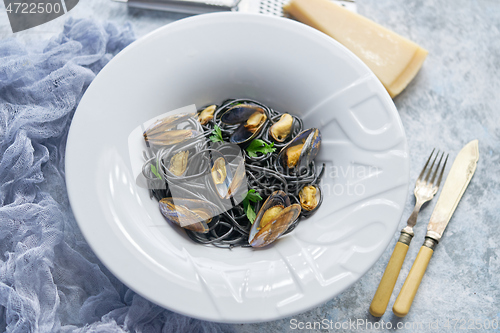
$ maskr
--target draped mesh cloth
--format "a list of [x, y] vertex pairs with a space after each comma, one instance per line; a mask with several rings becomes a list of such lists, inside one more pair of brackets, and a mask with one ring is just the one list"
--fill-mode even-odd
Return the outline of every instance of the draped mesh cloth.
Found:
[[83, 93], [95, 76], [113, 56], [135, 39], [130, 26], [119, 28], [109, 23], [103, 24], [88, 20], [70, 20], [66, 22], [63, 33], [49, 41], [40, 41], [38, 45], [24, 45], [14, 38], [0, 41], [0, 332], [231, 332], [231, 326], [201, 321], [179, 315], [159, 307], [136, 294], [114, 277], [98, 260], [80, 233], [69, 206], [64, 177], [64, 154], [67, 135], [72, 116]]

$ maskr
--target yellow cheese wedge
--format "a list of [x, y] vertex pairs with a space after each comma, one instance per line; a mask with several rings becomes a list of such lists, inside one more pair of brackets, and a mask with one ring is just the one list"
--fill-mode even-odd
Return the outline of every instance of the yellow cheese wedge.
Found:
[[377, 76], [392, 97], [396, 96], [405, 88], [418, 72], [429, 52], [411, 41], [358, 14], [352, 12], [328, 0], [292, 0], [283, 6], [284, 10], [300, 21], [317, 29], [332, 37], [345, 46], [360, 58]]

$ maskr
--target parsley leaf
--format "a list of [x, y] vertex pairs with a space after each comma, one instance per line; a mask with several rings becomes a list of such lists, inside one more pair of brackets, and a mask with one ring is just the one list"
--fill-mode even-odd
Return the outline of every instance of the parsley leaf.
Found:
[[162, 178], [160, 174], [159, 174], [155, 165], [152, 164], [150, 165], [152, 173], [158, 178], [161, 180]]
[[246, 197], [249, 201], [255, 202], [262, 201], [263, 199], [258, 192], [257, 193], [254, 189], [250, 189], [247, 194]]
[[212, 142], [222, 142], [223, 140], [221, 130], [216, 124], [212, 132], [213, 135], [209, 137]]
[[252, 206], [248, 201], [244, 201], [245, 215], [246, 213], [247, 217], [252, 224], [255, 220], [256, 218], [256, 214]]
[[250, 157], [257, 157], [259, 152], [265, 154], [274, 152], [277, 148], [274, 148], [274, 143], [268, 144], [262, 140], [260, 139], [254, 139], [246, 149], [247, 152]]
[[243, 200], [244, 210], [247, 217], [252, 224], [255, 220], [256, 218], [256, 214], [250, 202], [257, 202], [263, 200], [259, 193], [254, 190], [255, 189], [250, 189]]

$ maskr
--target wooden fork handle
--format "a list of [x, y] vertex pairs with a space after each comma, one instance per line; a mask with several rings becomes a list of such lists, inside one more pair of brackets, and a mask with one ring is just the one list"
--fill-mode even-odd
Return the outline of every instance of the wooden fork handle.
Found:
[[419, 252], [405, 281], [403, 286], [397, 298], [393, 307], [393, 313], [399, 317], [403, 317], [407, 315], [410, 309], [412, 303], [433, 253], [432, 249], [424, 245], [421, 247]]
[[384, 314], [388, 304], [400, 271], [406, 256], [409, 246], [399, 240], [396, 244], [390, 259], [375, 294], [370, 306], [369, 311], [374, 317], [380, 317]]

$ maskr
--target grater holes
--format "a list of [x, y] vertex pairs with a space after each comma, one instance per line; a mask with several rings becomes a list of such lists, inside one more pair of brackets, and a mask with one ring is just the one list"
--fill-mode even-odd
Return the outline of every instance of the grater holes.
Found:
[[282, 7], [284, 3], [288, 1], [289, 0], [262, 0], [260, 1], [259, 12], [262, 14], [281, 16], [283, 15]]

